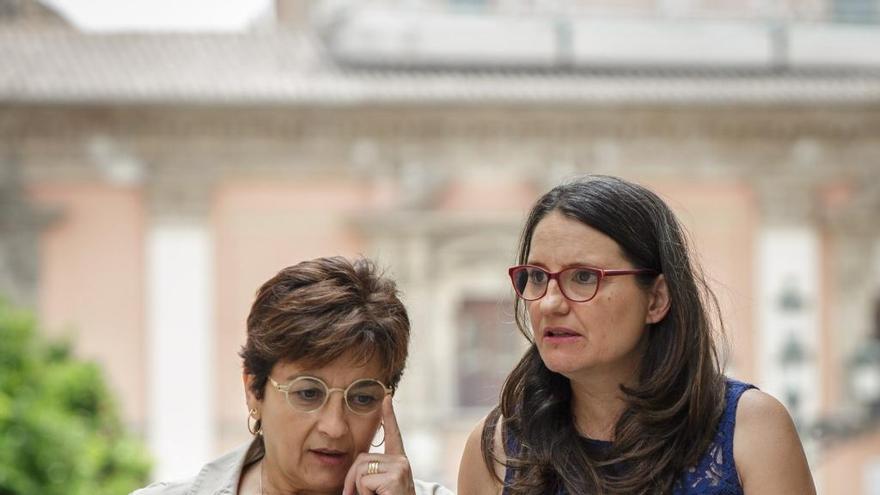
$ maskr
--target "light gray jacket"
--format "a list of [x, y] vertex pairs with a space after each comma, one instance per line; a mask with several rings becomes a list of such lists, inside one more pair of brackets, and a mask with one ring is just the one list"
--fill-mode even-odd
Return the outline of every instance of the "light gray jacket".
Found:
[[[172, 482], [159, 482], [135, 491], [131, 495], [237, 495], [238, 486], [244, 461], [249, 445], [245, 445], [205, 465], [196, 477], [187, 480]], [[454, 495], [451, 491], [435, 483], [431, 483], [415, 480], [415, 487], [416, 495]]]

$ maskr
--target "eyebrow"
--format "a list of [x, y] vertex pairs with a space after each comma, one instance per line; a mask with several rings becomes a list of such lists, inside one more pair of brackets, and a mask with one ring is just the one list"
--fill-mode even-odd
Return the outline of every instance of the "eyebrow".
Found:
[[[284, 383], [289, 383], [295, 379], [303, 377], [310, 378], [316, 378], [322, 381], [329, 386], [327, 379], [316, 374], [311, 372], [303, 371], [305, 372], [294, 373], [288, 376], [284, 379]], [[350, 382], [347, 386], [357, 381], [366, 379], [370, 379], [378, 381], [384, 384], [384, 382], [380, 377], [376, 377], [366, 376], [368, 377], [357, 378]]]
[[[601, 264], [586, 263], [580, 262], [570, 263], [562, 265], [562, 267], [559, 271], [565, 270], [571, 268], [580, 267], [595, 268], [600, 269]], [[538, 261], [533, 261], [529, 260], [526, 264], [540, 267], [549, 270], [546, 264]]]
[[321, 378], [313, 374], [312, 374], [305, 372], [301, 372], [297, 373], [294, 373], [290, 375], [288, 375], [285, 379], [285, 381], [291, 381], [297, 378], [302, 377], [319, 378], [323, 381], [323, 378]]

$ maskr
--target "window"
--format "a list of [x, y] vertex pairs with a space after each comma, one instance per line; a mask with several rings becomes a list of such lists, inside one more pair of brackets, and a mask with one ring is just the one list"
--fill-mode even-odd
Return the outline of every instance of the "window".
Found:
[[457, 371], [456, 383], [457, 387], [457, 406], [462, 407], [488, 407], [496, 404], [505, 378], [517, 363], [525, 348], [525, 340], [516, 328], [512, 314], [512, 304], [507, 304], [498, 300], [482, 299], [465, 299], [459, 307], [456, 320], [457, 337], [456, 341]]
[[832, 19], [837, 22], [850, 23], [876, 23], [880, 18], [878, 15], [878, 0], [834, 0], [831, 4], [831, 11]]
[[875, 339], [880, 340], [880, 293], [874, 298], [873, 313], [873, 321], [872, 330], [873, 328], [872, 337]]

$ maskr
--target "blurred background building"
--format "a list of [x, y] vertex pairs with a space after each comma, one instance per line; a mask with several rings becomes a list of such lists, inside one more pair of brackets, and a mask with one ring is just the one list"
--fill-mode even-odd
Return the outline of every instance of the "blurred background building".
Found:
[[378, 259], [400, 281], [413, 322], [413, 345], [397, 408], [416, 475], [454, 485], [464, 437], [497, 398], [498, 387], [526, 345], [512, 324], [511, 294], [506, 277], [526, 211], [539, 194], [566, 177], [584, 173], [614, 174], [641, 182], [660, 192], [680, 212], [722, 303], [730, 346], [727, 371], [783, 399], [799, 426], [821, 494], [880, 494], [880, 26], [878, 0], [555, 0], [409, 0], [355, 1], [279, 0], [243, 33], [83, 32], [49, 6], [32, 0], [0, 0], [0, 293], [18, 304], [33, 307], [52, 333], [75, 335], [78, 355], [101, 362], [119, 398], [127, 423], [147, 440], [157, 460], [155, 478], [193, 475], [204, 461], [248, 439], [239, 357], [246, 316], [256, 288], [282, 267], [317, 256], [363, 254]]

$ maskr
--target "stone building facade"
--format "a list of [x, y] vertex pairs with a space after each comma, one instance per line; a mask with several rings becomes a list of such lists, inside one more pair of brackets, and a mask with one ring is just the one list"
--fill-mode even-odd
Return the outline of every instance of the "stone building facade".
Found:
[[880, 431], [867, 420], [857, 430], [835, 427], [860, 417], [861, 406], [848, 386], [851, 355], [880, 336], [876, 315], [880, 289], [880, 76], [859, 64], [822, 70], [772, 67], [609, 68], [603, 69], [445, 66], [429, 59], [396, 66], [365, 60], [363, 51], [333, 52], [333, 43], [303, 24], [242, 34], [86, 34], [54, 24], [36, 26], [8, 21], [0, 30], [0, 117], [0, 289], [14, 301], [35, 307], [49, 332], [76, 334], [78, 353], [101, 362], [120, 398], [127, 423], [146, 437], [158, 460], [156, 477], [186, 475], [211, 456], [247, 438], [238, 352], [254, 290], [281, 267], [323, 254], [366, 255], [378, 259], [400, 282], [413, 322], [413, 344], [397, 407], [417, 475], [453, 484], [464, 437], [495, 398], [498, 385], [526, 345], [511, 323], [511, 292], [505, 277], [526, 211], [539, 194], [565, 178], [586, 172], [618, 175], [653, 186], [678, 210], [720, 299], [730, 344], [728, 371], [784, 399], [802, 428], [821, 493], [871, 493], [880, 471]]

